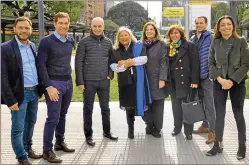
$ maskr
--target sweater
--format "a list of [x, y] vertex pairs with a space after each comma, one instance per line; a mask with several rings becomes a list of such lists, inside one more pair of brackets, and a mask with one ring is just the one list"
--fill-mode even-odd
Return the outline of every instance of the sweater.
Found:
[[41, 80], [44, 86], [47, 87], [52, 86], [50, 80], [54, 80], [65, 81], [71, 79], [71, 64], [70, 66], [72, 52], [75, 43], [73, 39], [69, 37], [68, 37], [66, 42], [64, 43], [59, 40], [54, 34], [51, 34], [41, 40], [38, 49], [38, 72]]

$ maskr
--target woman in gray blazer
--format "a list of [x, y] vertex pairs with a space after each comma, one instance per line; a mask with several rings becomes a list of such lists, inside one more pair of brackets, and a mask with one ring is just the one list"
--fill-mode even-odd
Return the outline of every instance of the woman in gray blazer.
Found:
[[154, 137], [159, 138], [161, 137], [160, 131], [161, 131], [163, 124], [164, 104], [164, 100], [167, 95], [165, 88], [168, 80], [168, 68], [167, 51], [165, 43], [161, 39], [161, 37], [155, 23], [149, 22], [144, 25], [142, 35], [141, 41], [142, 41], [146, 48], [148, 59], [146, 67], [151, 94], [152, 99], [152, 103], [149, 108], [145, 113], [143, 119], [146, 123], [147, 127], [146, 128], [146, 134], [152, 134]]
[[238, 135], [238, 141], [239, 145], [237, 155], [238, 160], [245, 158], [246, 146], [246, 128], [245, 121], [243, 113], [243, 108], [245, 96], [246, 89], [245, 88], [245, 80], [247, 77], [247, 73], [249, 69], [249, 52], [247, 44], [245, 39], [240, 37], [236, 32], [234, 20], [229, 16], [222, 16], [218, 21], [216, 26], [214, 39], [210, 47], [209, 62], [210, 75], [214, 82], [214, 100], [216, 111], [216, 129], [215, 127], [216, 136], [213, 148], [205, 154], [208, 156], [213, 156], [219, 153], [223, 152], [223, 143], [224, 121], [226, 110], [226, 106], [227, 96], [229, 92], [231, 100], [234, 117], [237, 125]]

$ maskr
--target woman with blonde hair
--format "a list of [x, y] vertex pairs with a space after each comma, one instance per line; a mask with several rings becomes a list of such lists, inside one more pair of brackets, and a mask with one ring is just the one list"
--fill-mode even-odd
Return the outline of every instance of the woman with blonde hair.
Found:
[[148, 60], [146, 65], [146, 69], [148, 77], [152, 99], [152, 103], [149, 107], [148, 111], [145, 112], [143, 119], [146, 124], [146, 134], [153, 134], [151, 135], [157, 138], [162, 137], [160, 133], [163, 126], [164, 104], [164, 100], [167, 95], [165, 88], [166, 83], [168, 80], [168, 61], [167, 54], [168, 54], [167, 50], [166, 45], [162, 40], [159, 32], [154, 22], [149, 22], [144, 25], [142, 33], [141, 41], [142, 41], [146, 48]]
[[117, 33], [116, 38], [114, 45], [114, 49], [112, 55], [112, 62], [113, 62], [110, 66], [113, 71], [117, 73], [118, 77], [119, 97], [120, 104], [120, 108], [126, 111], [127, 122], [128, 126], [128, 138], [133, 139], [134, 137], [134, 125], [135, 115], [143, 116], [147, 106], [151, 101], [149, 88], [145, 70], [144, 69], [144, 65], [147, 61], [146, 51], [142, 43], [138, 43], [131, 31], [131, 30], [125, 27], [120, 27]]
[[173, 137], [181, 132], [182, 124], [184, 124], [184, 131], [187, 140], [191, 140], [192, 138], [193, 124], [183, 123], [183, 119], [181, 103], [186, 100], [188, 94], [191, 88], [197, 88], [199, 83], [199, 57], [196, 46], [193, 43], [186, 40], [183, 28], [178, 25], [172, 25], [169, 29], [167, 33], [169, 40], [168, 48], [169, 52], [170, 70], [172, 90], [171, 91], [171, 99], [174, 121], [174, 129], [172, 133], [171, 133]]
[[247, 79], [247, 73], [249, 69], [249, 52], [247, 43], [245, 39], [240, 37], [236, 32], [235, 24], [231, 16], [223, 16], [217, 21], [215, 32], [214, 39], [211, 45], [209, 53], [209, 64], [210, 76], [214, 81], [213, 87], [214, 89], [214, 100], [216, 112], [216, 126], [215, 128], [216, 136], [213, 148], [207, 152], [206, 156], [213, 156], [219, 153], [223, 152], [223, 143], [224, 121], [226, 110], [226, 104], [228, 93], [229, 93], [231, 101], [232, 107], [233, 112], [237, 127], [238, 133], [238, 144], [237, 159], [239, 160], [245, 158], [246, 148], [246, 126], [243, 111], [244, 102], [246, 90], [245, 87], [245, 79]]

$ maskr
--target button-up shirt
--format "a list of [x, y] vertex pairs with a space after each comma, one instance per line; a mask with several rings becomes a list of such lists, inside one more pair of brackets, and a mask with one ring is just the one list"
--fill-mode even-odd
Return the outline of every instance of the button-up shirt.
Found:
[[22, 60], [23, 69], [24, 83], [24, 87], [32, 87], [38, 85], [38, 78], [37, 71], [35, 63], [35, 58], [31, 48], [30, 42], [29, 40], [27, 45], [23, 45], [15, 35], [15, 38], [18, 44], [19, 49], [21, 54]]
[[67, 41], [68, 35], [67, 33], [66, 38], [64, 38], [55, 31], [54, 30], [54, 34], [56, 37], [57, 38], [62, 42], [65, 43]]

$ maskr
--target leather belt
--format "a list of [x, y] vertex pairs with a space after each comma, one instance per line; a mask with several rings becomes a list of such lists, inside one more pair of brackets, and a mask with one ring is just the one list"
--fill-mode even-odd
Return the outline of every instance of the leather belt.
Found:
[[24, 90], [32, 91], [36, 90], [36, 86], [32, 86], [34, 87], [24, 87]]

